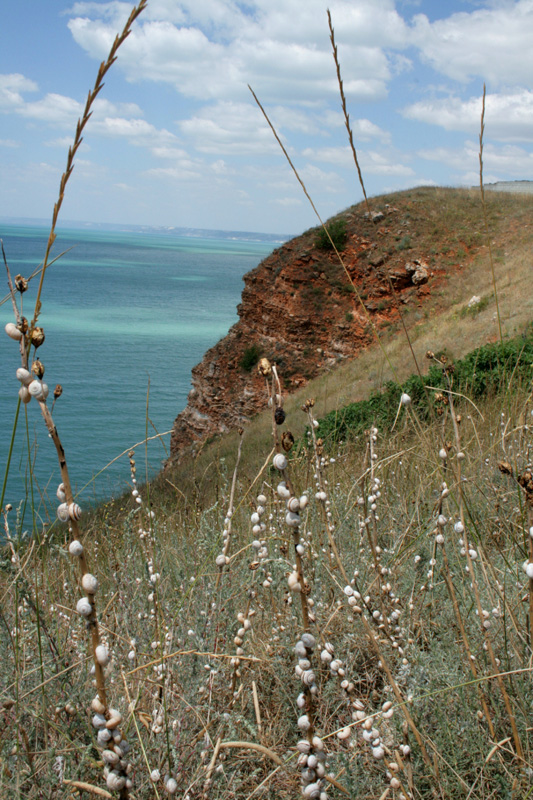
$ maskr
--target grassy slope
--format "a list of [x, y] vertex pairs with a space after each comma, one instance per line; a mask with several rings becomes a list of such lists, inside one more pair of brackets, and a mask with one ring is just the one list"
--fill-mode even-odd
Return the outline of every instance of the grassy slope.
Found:
[[[461, 245], [480, 248], [472, 263], [463, 269], [453, 271], [449, 280], [421, 306], [403, 308], [404, 319], [418, 364], [422, 371], [426, 371], [425, 352], [445, 350], [453, 358], [459, 358], [475, 348], [499, 338], [499, 332], [488, 248], [481, 243], [485, 240], [479, 192], [471, 190], [431, 189], [424, 188], [372, 199], [374, 208], [389, 202], [391, 206], [410, 197], [423, 201], [427, 222], [416, 231], [416, 251], [431, 252], [432, 241], [439, 243], [435, 253], [436, 258], [453, 258]], [[488, 210], [494, 266], [503, 334], [508, 337], [522, 332], [533, 319], [533, 294], [531, 290], [533, 239], [533, 197], [492, 192], [488, 198]], [[295, 437], [303, 433], [306, 421], [299, 408], [308, 396], [316, 400], [316, 413], [319, 417], [380, 390], [386, 381], [395, 380], [400, 383], [416, 370], [410, 350], [400, 325], [381, 331], [378, 340], [354, 360], [334, 367], [285, 400], [288, 422]], [[233, 462], [238, 440], [238, 433], [231, 433], [206, 445], [194, 464], [187, 463], [164, 476], [182, 488], [189, 487], [192, 473], [198, 487], [203, 491], [205, 478], [210, 482], [210, 467], [221, 457]], [[241, 468], [253, 475], [262, 464], [262, 454], [268, 451], [271, 438], [271, 416], [266, 410], [255, 418], [246, 430]], [[473, 294], [483, 299], [481, 311], [468, 312], [467, 305]]]
[[[399, 779], [413, 797], [481, 800], [530, 797], [531, 704], [528, 588], [521, 566], [528, 553], [528, 509], [516, 480], [531, 454], [528, 387], [512, 386], [508, 393], [483, 400], [463, 418], [456, 441], [449, 413], [430, 425], [422, 425], [410, 411], [392, 434], [376, 433], [376, 459], [369, 461], [367, 436], [338, 453], [335, 461], [313, 452], [290, 466], [290, 480], [311, 497], [302, 528], [305, 573], [315, 605], [319, 646], [311, 657], [317, 685], [316, 728], [326, 742], [328, 769], [348, 792], [329, 786], [328, 797], [395, 798], [386, 766], [363, 740], [359, 722], [344, 739], [335, 734], [353, 722], [357, 702], [370, 714], [386, 750], [386, 764], [400, 763]], [[132, 747], [135, 799], [166, 796], [162, 781], [150, 782], [151, 769], [174, 773], [182, 800], [245, 800], [257, 796], [278, 800], [300, 797], [300, 771], [296, 765], [297, 697], [303, 686], [295, 675], [294, 645], [302, 631], [300, 595], [287, 591], [287, 575], [293, 568], [293, 542], [284, 521], [285, 505], [272, 491], [280, 476], [269, 468], [258, 474], [271, 449], [269, 415], [260, 415], [245, 432], [242, 466], [236, 488], [228, 566], [222, 575], [216, 566], [229, 499], [237, 437], [231, 435], [209, 445], [188, 471], [163, 474], [138, 505], [129, 496], [102, 508], [82, 526], [86, 556], [100, 583], [97, 598], [103, 635], [112, 655], [107, 678], [110, 701], [125, 714], [124, 731]], [[2, 607], [0, 678], [1, 686], [0, 797], [71, 798], [71, 791], [57, 780], [58, 763], [66, 778], [103, 787], [102, 768], [87, 710], [92, 694], [84, 623], [73, 610], [80, 595], [77, 566], [66, 550], [64, 533], [4, 554], [0, 571]], [[417, 355], [447, 347], [456, 357], [496, 336], [493, 300], [476, 315], [462, 312], [472, 294], [491, 295], [486, 255], [481, 253], [467, 273], [457, 274], [430, 308], [412, 309], [406, 316]], [[506, 247], [509, 254], [496, 263], [505, 333], [517, 333], [531, 318], [528, 205], [519, 198], [509, 205], [505, 196], [506, 219], [493, 220], [495, 248]], [[310, 420], [297, 408], [313, 394], [317, 416], [378, 389], [391, 374], [381, 349], [374, 344], [360, 358], [323, 376], [286, 403], [290, 427], [298, 434]], [[400, 380], [414, 370], [404, 338], [391, 331], [382, 343]], [[250, 515], [260, 490], [265, 493], [265, 558], [253, 547]], [[355, 572], [363, 595], [369, 594], [368, 614], [360, 615], [342, 590]], [[347, 687], [317, 657], [327, 640], [346, 671]], [[398, 649], [372, 622], [371, 611], [388, 615], [400, 609], [399, 626], [389, 622]], [[242, 646], [247, 660], [232, 666], [242, 614], [251, 622]], [[315, 473], [328, 493], [328, 505], [315, 502]], [[444, 549], [436, 540], [439, 512], [446, 516]], [[225, 742], [206, 786], [214, 744]], [[477, 597], [490, 625], [481, 629], [476, 611]], [[448, 441], [451, 447], [446, 464], [438, 457], [438, 448]], [[491, 663], [484, 634], [487, 629], [497, 662]], [[385, 701], [393, 702], [392, 718], [380, 715]], [[460, 550], [466, 538], [476, 569]], [[498, 670], [513, 674], [500, 682], [489, 676]], [[467, 531], [460, 536], [453, 529], [462, 518]], [[453, 192], [435, 193], [442, 200], [453, 201]], [[405, 724], [404, 707], [409, 708], [413, 725]], [[338, 559], [328, 536], [332, 525]], [[284, 763], [282, 769], [271, 761], [270, 752]], [[474, 677], [465, 639], [475, 660]], [[374, 567], [379, 545], [379, 576]], [[451, 492], [442, 496], [443, 479]]]

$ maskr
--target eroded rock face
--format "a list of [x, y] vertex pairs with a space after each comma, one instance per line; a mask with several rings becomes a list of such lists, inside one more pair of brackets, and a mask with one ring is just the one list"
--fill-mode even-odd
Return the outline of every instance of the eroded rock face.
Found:
[[334, 253], [316, 248], [316, 230], [307, 232], [280, 247], [244, 277], [244, 289], [238, 310], [239, 320], [192, 371], [192, 386], [187, 406], [175, 420], [171, 440], [171, 461], [180, 458], [207, 438], [245, 425], [254, 414], [266, 407], [265, 380], [253, 365], [262, 355], [277, 364], [284, 390], [289, 393], [304, 385], [321, 371], [334, 367], [339, 361], [355, 357], [373, 338], [371, 321], [378, 327], [399, 318], [399, 304], [420, 300], [442, 272], [437, 265], [431, 268], [413, 245], [408, 261], [396, 243], [416, 221], [411, 213], [406, 221], [402, 219], [402, 209], [385, 206], [377, 208], [372, 218], [358, 207], [343, 214], [347, 224], [348, 240], [342, 254], [343, 266]]

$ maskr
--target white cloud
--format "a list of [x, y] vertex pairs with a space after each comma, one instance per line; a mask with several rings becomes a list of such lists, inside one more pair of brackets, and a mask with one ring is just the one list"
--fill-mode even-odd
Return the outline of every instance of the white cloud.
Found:
[[0, 147], [15, 148], [17, 148], [21, 145], [17, 141], [9, 139], [0, 139]]
[[205, 107], [194, 116], [178, 123], [182, 134], [199, 152], [219, 154], [262, 154], [278, 152], [279, 148], [267, 124], [258, 108], [250, 103], [222, 102]]
[[477, 76], [495, 85], [529, 85], [533, 68], [533, 49], [531, 45], [533, 26], [533, 0], [518, 0], [514, 2], [497, 3], [494, 8], [482, 8], [469, 13], [461, 12], [431, 23], [425, 15], [416, 15], [413, 41], [420, 49], [425, 59], [438, 71], [457, 81], [466, 82]]
[[[484, 181], [489, 182], [506, 178], [513, 179], [533, 179], [533, 153], [515, 145], [496, 146], [491, 144], [486, 144], [483, 149]], [[479, 144], [475, 141], [469, 141], [459, 148], [442, 147], [419, 151], [418, 155], [425, 160], [440, 162], [452, 168], [463, 183], [474, 184], [479, 183]]]
[[34, 92], [38, 90], [37, 84], [33, 81], [18, 73], [11, 74], [0, 74], [0, 108], [9, 111], [24, 103], [22, 95], [25, 92]]
[[[154, 0], [139, 20], [121, 51], [119, 66], [131, 81], [149, 80], [170, 83], [183, 95], [203, 99], [221, 99], [242, 100], [248, 83], [252, 84], [267, 102], [320, 100], [338, 93], [329, 39], [325, 9], [322, 0], [252, 0], [245, 4], [223, 0], [187, 0], [177, 5], [170, 0]], [[405, 67], [409, 62], [388, 54], [386, 48], [404, 48], [408, 42], [408, 28], [396, 11], [392, 0], [382, 0], [377, 6], [374, 0], [334, 0], [331, 7], [345, 80], [345, 90], [348, 97], [363, 100], [384, 97], [392, 74]], [[124, 3], [78, 3], [73, 8], [69, 27], [75, 40], [94, 58], [104, 59], [124, 16]]]
[[[533, 142], [533, 92], [524, 89], [508, 94], [488, 94], [486, 98], [485, 127], [487, 137], [503, 141], [526, 141]], [[447, 130], [463, 131], [469, 133], [479, 132], [482, 103], [481, 97], [472, 97], [466, 101], [454, 96], [432, 100], [423, 100], [409, 106], [403, 110], [403, 114], [408, 118], [440, 126]]]

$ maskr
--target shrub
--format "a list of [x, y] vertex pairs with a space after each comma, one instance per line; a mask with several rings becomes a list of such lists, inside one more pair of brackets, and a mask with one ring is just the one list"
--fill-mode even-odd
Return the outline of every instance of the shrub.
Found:
[[248, 372], [250, 372], [260, 359], [262, 352], [261, 347], [256, 343], [255, 343], [246, 348], [240, 360], [239, 364], [242, 369]]
[[347, 239], [346, 222], [343, 218], [329, 222], [326, 226], [329, 237], [324, 228], [319, 228], [315, 242], [316, 247], [320, 249], [327, 250], [333, 249], [332, 243], [339, 252], [345, 248]]

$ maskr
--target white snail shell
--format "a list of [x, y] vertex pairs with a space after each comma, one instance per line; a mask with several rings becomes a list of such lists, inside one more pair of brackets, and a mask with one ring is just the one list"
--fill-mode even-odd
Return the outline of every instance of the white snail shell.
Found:
[[223, 554], [219, 554], [217, 557], [215, 562], [218, 567], [222, 567], [226, 565], [226, 556]]
[[300, 516], [298, 514], [291, 511], [288, 511], [286, 515], [286, 522], [289, 527], [293, 527], [295, 528], [299, 526], [301, 522]]
[[117, 764], [120, 759], [117, 753], [111, 750], [104, 750], [102, 753], [102, 757], [105, 762], [113, 766]]
[[69, 551], [71, 555], [76, 556], [81, 556], [84, 549], [82, 543], [77, 540], [73, 540], [69, 545]]
[[31, 374], [27, 369], [21, 367], [16, 370], [16, 376], [19, 381], [25, 385], [27, 385], [32, 382], [33, 378]]
[[118, 773], [119, 772], [111, 771], [107, 777], [106, 782], [108, 788], [113, 791], [119, 791], [123, 789], [126, 782], [126, 778]]
[[176, 793], [177, 791], [178, 786], [177, 782], [174, 778], [170, 778], [166, 781], [165, 785], [165, 789], [167, 793], [172, 795]]
[[287, 488], [285, 482], [280, 482], [277, 487], [277, 493], [279, 497], [284, 499], [290, 497], [290, 492]]
[[76, 607], [77, 612], [81, 615], [85, 617], [91, 616], [92, 608], [91, 603], [87, 597], [83, 597], [78, 600]]
[[[91, 702], [91, 708], [95, 713], [104, 714], [105, 710], [105, 705], [101, 701], [98, 695], [93, 698]], [[111, 735], [109, 734], [105, 740], [105, 741], [109, 741]]]
[[[110, 717], [106, 724], [107, 729], [114, 731], [120, 724], [122, 721], [122, 715], [118, 710], [114, 709], [109, 709]], [[119, 741], [121, 737], [119, 733]], [[116, 732], [117, 734], [120, 732]]]
[[89, 594], [93, 594], [97, 591], [98, 585], [97, 578], [93, 574], [89, 573], [85, 573], [82, 578], [82, 586], [85, 591]]
[[68, 511], [69, 517], [73, 520], [78, 520], [81, 518], [82, 512], [81, 508], [78, 504], [74, 502], [68, 505]]
[[311, 634], [306, 632], [306, 633], [302, 634], [301, 639], [304, 645], [307, 650], [313, 650], [316, 645], [315, 637]]
[[404, 406], [409, 406], [411, 403], [411, 399], [410, 395], [404, 392], [401, 396], [401, 404]]
[[16, 341], [20, 341], [23, 335], [21, 331], [17, 328], [15, 324], [10, 322], [5, 325], [5, 331], [10, 338]]
[[303, 510], [307, 506], [309, 501], [309, 497], [306, 495], [302, 495], [299, 500], [300, 509]]
[[21, 401], [25, 404], [29, 403], [31, 399], [31, 395], [28, 390], [28, 388], [24, 385], [22, 386], [21, 386], [18, 393]]
[[65, 502], [66, 498], [65, 487], [63, 483], [60, 483], [57, 489], [56, 494], [56, 495], [60, 502]]
[[66, 522], [69, 518], [69, 506], [65, 503], [63, 503], [58, 506], [57, 511], [57, 515], [59, 520]]
[[287, 506], [288, 510], [295, 513], [299, 511], [300, 507], [300, 503], [299, 499], [295, 497], [291, 497], [287, 502]]
[[46, 400], [49, 394], [49, 388], [47, 384], [45, 383], [41, 383], [41, 388], [42, 400]]
[[34, 378], [28, 385], [28, 390], [30, 395], [38, 399], [41, 399], [43, 395], [42, 385], [40, 381]]
[[283, 453], [277, 453], [273, 459], [273, 466], [277, 469], [281, 471], [285, 470], [287, 466], [287, 459]]
[[[95, 648], [95, 656], [97, 661], [100, 665], [105, 666], [109, 663], [109, 653], [107, 647], [101, 644]], [[108, 723], [105, 727], [109, 727]]]

